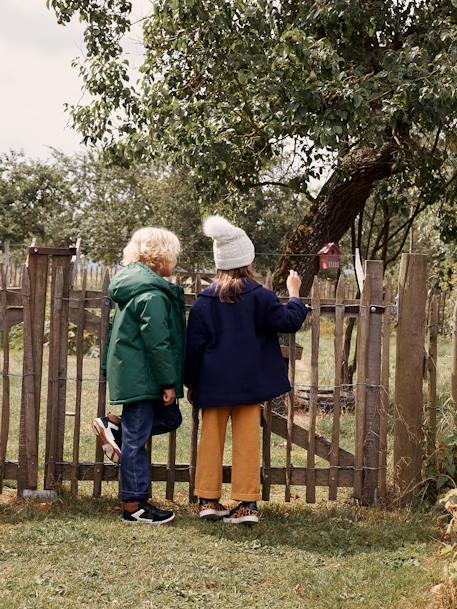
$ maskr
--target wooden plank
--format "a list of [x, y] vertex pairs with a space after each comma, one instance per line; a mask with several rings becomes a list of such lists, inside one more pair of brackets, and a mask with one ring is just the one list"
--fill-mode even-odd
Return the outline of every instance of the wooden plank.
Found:
[[342, 274], [337, 284], [335, 310], [335, 336], [334, 341], [335, 373], [334, 377], [335, 381], [331, 447], [330, 452], [330, 463], [329, 500], [337, 500], [338, 475], [338, 464], [340, 433], [341, 401], [341, 394], [343, 378], [342, 375], [344, 344], [344, 304], [345, 282]]
[[[89, 311], [85, 309], [84, 329], [99, 338], [100, 328], [100, 317]], [[69, 320], [77, 326], [80, 314], [79, 309], [74, 308], [70, 307], [69, 314]]]
[[[96, 469], [96, 463], [80, 463], [78, 473], [79, 481], [92, 481], [94, 477]], [[298, 486], [305, 486], [307, 482], [307, 477], [310, 471], [305, 467], [295, 467], [292, 472], [292, 484]], [[341, 468], [339, 478], [339, 487], [351, 488], [354, 483], [354, 470], [351, 468]], [[167, 478], [167, 464], [153, 464], [151, 467], [151, 478], [154, 482], [158, 481], [165, 482]], [[176, 464], [176, 482], [181, 483], [190, 483], [190, 468], [189, 464]], [[330, 470], [329, 468], [317, 468], [315, 471], [315, 485], [319, 487], [328, 487]], [[286, 467], [271, 467], [271, 474], [272, 484], [277, 485], [284, 485], [286, 478]], [[117, 480], [119, 472], [119, 466], [110, 463], [106, 463], [104, 469], [103, 481], [113, 481]], [[72, 474], [72, 463], [63, 462], [57, 465], [59, 473], [65, 481], [70, 479]], [[231, 479], [231, 466], [225, 465], [223, 468], [223, 483], [230, 483]], [[9, 472], [13, 475], [9, 476], [13, 478], [15, 469], [14, 464], [8, 463]]]
[[[100, 339], [99, 343], [100, 347], [99, 376], [97, 417], [102, 417], [105, 415], [106, 403], [106, 378], [103, 369], [103, 358], [108, 338], [111, 303], [108, 294], [108, 289], [110, 281], [109, 271], [106, 270], [103, 282], [102, 291], [104, 298], [102, 305], [100, 321]], [[101, 494], [101, 489], [103, 476], [104, 456], [101, 445], [97, 442], [96, 445], [96, 459], [97, 465], [94, 479], [93, 496], [98, 498]]]
[[176, 458], [176, 431], [168, 433], [168, 444], [167, 467], [166, 492], [166, 498], [171, 501], [175, 500], [174, 499], [174, 492], [176, 476], [175, 466]]
[[195, 476], [197, 456], [198, 438], [199, 416], [199, 410], [196, 406], [192, 406], [192, 415], [191, 438], [191, 447], [189, 477], [189, 503], [195, 503], [197, 499], [195, 495]]
[[82, 390], [83, 378], [84, 342], [85, 315], [86, 311], [84, 305], [84, 295], [87, 284], [87, 269], [83, 269], [82, 280], [81, 298], [77, 323], [76, 336], [76, 387], [75, 414], [73, 436], [73, 475], [71, 481], [71, 492], [75, 497], [78, 492], [78, 468], [80, 452], [80, 437], [81, 415]]
[[272, 406], [271, 401], [267, 401], [262, 408], [262, 486], [262, 500], [269, 501], [271, 488], [271, 443], [272, 421]]
[[[2, 493], [4, 479], [6, 471], [6, 458], [10, 420], [10, 389], [9, 366], [9, 326], [5, 324], [2, 334], [3, 362], [2, 375], [2, 412], [0, 426], [0, 493]], [[7, 313], [7, 300], [8, 272], [8, 268], [5, 264], [0, 264], [0, 313], [1, 319], [5, 320]]]
[[420, 482], [423, 457], [423, 369], [425, 350], [427, 255], [418, 254], [402, 254], [399, 282], [399, 317], [397, 331], [394, 437], [394, 470], [395, 482], [401, 504], [407, 503], [413, 496], [414, 490]]
[[354, 497], [360, 501], [362, 497], [363, 469], [365, 426], [366, 389], [367, 377], [367, 345], [369, 338], [369, 313], [368, 309], [370, 301], [371, 279], [369, 276], [364, 282], [364, 289], [361, 296], [359, 321], [357, 331], [357, 376], [356, 399], [356, 408], [355, 417], [356, 421], [355, 440], [355, 464], [354, 487]]
[[454, 307], [453, 318], [452, 347], [451, 389], [451, 393], [454, 406], [454, 417], [457, 422], [457, 415], [456, 417], [457, 407], [457, 300]]
[[379, 446], [379, 477], [378, 479], [380, 499], [385, 499], [387, 494], [387, 464], [388, 442], [388, 419], [389, 399], [390, 377], [390, 345], [392, 325], [392, 287], [388, 282], [385, 287], [384, 298], [385, 311], [383, 319], [382, 352], [381, 387], [380, 435]]
[[40, 425], [41, 403], [42, 373], [43, 363], [44, 333], [46, 309], [46, 299], [48, 283], [48, 256], [29, 256], [28, 265], [30, 275], [31, 289], [32, 342], [34, 366], [34, 374], [35, 410], [36, 420], [35, 427], [37, 435], [36, 442], [38, 448], [39, 445], [39, 431]]
[[365, 282], [370, 276], [369, 327], [368, 331], [369, 339], [367, 346], [367, 368], [366, 372], [367, 380], [365, 414], [364, 462], [365, 470], [363, 478], [362, 501], [363, 505], [372, 505], [378, 502], [379, 496], [378, 484], [379, 472], [379, 447], [380, 427], [381, 393], [380, 389], [381, 381], [381, 355], [382, 333], [382, 317], [371, 315], [371, 308], [376, 307], [383, 307], [383, 262], [379, 260], [373, 260], [365, 262]]
[[[309, 429], [294, 423], [293, 427], [292, 440], [293, 444], [307, 450], [309, 445]], [[273, 433], [285, 439], [287, 438], [287, 418], [279, 413], [272, 412], [271, 425]], [[315, 454], [325, 460], [329, 461], [330, 455], [331, 443], [324, 437], [315, 433]], [[338, 456], [338, 462], [342, 465], [350, 467], [354, 465], [354, 455], [339, 447]]]
[[[0, 331], [7, 331], [13, 326], [23, 322], [23, 307], [13, 307], [15, 308], [8, 307], [6, 311], [5, 315], [0, 318]], [[7, 295], [6, 291], [3, 291], [3, 297], [5, 301], [5, 307], [7, 304]]]
[[47, 417], [46, 424], [45, 476], [45, 489], [54, 489], [57, 483], [56, 472], [58, 423], [59, 413], [59, 376], [60, 354], [60, 338], [64, 285], [63, 268], [60, 266], [52, 269], [51, 288], [51, 309], [49, 351], [48, 386]]
[[[86, 290], [84, 304], [85, 308], [90, 309], [100, 309], [105, 301], [105, 295], [101, 291], [93, 290]], [[70, 308], [78, 310], [81, 297], [81, 290], [77, 289], [72, 289], [69, 296]], [[115, 307], [115, 303], [111, 301], [111, 307], [114, 308]]]
[[38, 467], [38, 453], [35, 404], [34, 375], [34, 363], [32, 343], [32, 332], [31, 294], [29, 272], [23, 274], [22, 290], [23, 296], [24, 324], [23, 338], [24, 342], [23, 355], [23, 371], [19, 439], [19, 462], [17, 492], [18, 496], [22, 496], [24, 489], [37, 489]]
[[360, 292], [362, 293], [364, 288], [365, 274], [362, 263], [359, 248], [355, 248], [355, 270], [358, 287]]
[[320, 304], [319, 285], [317, 277], [315, 277], [312, 290], [311, 305], [312, 310], [311, 333], [311, 379], [310, 394], [309, 419], [307, 465], [309, 471], [306, 482], [306, 501], [309, 503], [315, 503], [315, 465], [316, 443], [315, 439], [316, 431], [316, 420], [318, 405], [318, 392], [319, 376], [318, 371], [319, 349], [320, 319]]
[[428, 456], [431, 457], [435, 453], [436, 445], [437, 417], [437, 367], [438, 345], [439, 302], [436, 293], [431, 296], [429, 319], [429, 348], [427, 361], [428, 367], [428, 423], [427, 446]]
[[[56, 268], [62, 268], [63, 278], [63, 291], [61, 301], [60, 323], [58, 351], [59, 352], [58, 363], [58, 371], [57, 384], [58, 388], [57, 401], [57, 416], [56, 461], [63, 461], [66, 418], [66, 394], [67, 380], [68, 358], [68, 341], [69, 319], [69, 298], [71, 278], [71, 258], [65, 254], [63, 256], [55, 254], [52, 258], [52, 266]], [[60, 484], [60, 480], [56, 480], [56, 484]]]
[[295, 362], [296, 358], [295, 353], [296, 342], [295, 338], [295, 334], [289, 334], [289, 351], [290, 355], [288, 369], [288, 373], [291, 389], [286, 397], [287, 415], [287, 429], [286, 452], [286, 474], [285, 497], [285, 502], [290, 502], [291, 496], [291, 483], [292, 461], [292, 438], [294, 421], [295, 401], [295, 375], [296, 371]]
[[61, 257], [64, 256], [72, 257], [76, 255], [76, 247], [64, 248], [44, 247], [33, 245], [28, 248], [29, 256], [30, 257], [34, 255], [51, 256]]

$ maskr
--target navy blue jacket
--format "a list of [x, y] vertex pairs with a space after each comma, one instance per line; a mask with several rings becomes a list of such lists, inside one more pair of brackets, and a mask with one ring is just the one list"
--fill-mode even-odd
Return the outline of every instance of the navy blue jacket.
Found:
[[185, 373], [184, 378], [185, 384], [192, 389], [194, 404], [201, 408], [255, 404], [263, 402], [286, 393], [291, 390], [278, 339], [277, 332], [290, 333], [298, 331], [304, 322], [308, 309], [300, 300], [293, 298], [284, 306], [274, 293], [255, 282], [247, 282], [238, 300], [233, 303], [222, 303], [214, 285], [203, 291], [191, 309], [188, 323]]

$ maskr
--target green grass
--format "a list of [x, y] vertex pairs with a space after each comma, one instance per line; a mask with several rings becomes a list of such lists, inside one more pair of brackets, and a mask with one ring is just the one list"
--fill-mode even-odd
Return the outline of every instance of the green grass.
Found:
[[[144, 609], [167, 608], [187, 609], [199, 607], [246, 609], [308, 607], [312, 609], [425, 609], [430, 605], [429, 589], [442, 578], [443, 560], [437, 556], [440, 534], [433, 512], [391, 511], [358, 508], [350, 502], [350, 490], [340, 490], [338, 503], [326, 503], [327, 489], [318, 489], [318, 505], [305, 505], [303, 488], [294, 487], [292, 504], [281, 503], [284, 487], [272, 487], [273, 502], [262, 505], [262, 521], [254, 530], [199, 522], [193, 507], [187, 505], [187, 484], [176, 484], [177, 521], [173, 526], [156, 530], [123, 526], [119, 521], [116, 483], [104, 483], [102, 500], [91, 499], [92, 483], [80, 483], [81, 499], [75, 500], [65, 495], [49, 508], [33, 502], [16, 503], [12, 490], [0, 499], [0, 605], [1, 609], [132, 608]], [[94, 461], [95, 443], [90, 424], [97, 412], [98, 360], [85, 358], [84, 375], [80, 461]], [[450, 343], [440, 338], [438, 367], [439, 405], [443, 414], [440, 430], [445, 433], [448, 419]], [[333, 385], [333, 339], [330, 326], [321, 334], [320, 384]], [[17, 459], [17, 445], [21, 380], [11, 377], [12, 413], [8, 459]], [[178, 431], [177, 462], [188, 463], [190, 452], [190, 408], [183, 402], [184, 424]], [[306, 350], [297, 367], [297, 383], [309, 383], [309, 333], [301, 334], [298, 340]], [[354, 447], [354, 414], [347, 413], [342, 416], [341, 445], [352, 452]], [[285, 440], [272, 436], [272, 465], [284, 465], [286, 456]], [[167, 437], [154, 439], [153, 462], [166, 462]], [[74, 417], [66, 418], [65, 458], [71, 460]], [[317, 429], [329, 438], [333, 415], [318, 414]], [[67, 412], [74, 411], [75, 381], [67, 381]], [[44, 379], [40, 438], [44, 438], [47, 387]], [[11, 372], [21, 374], [21, 353], [11, 352]], [[306, 465], [306, 451], [294, 447], [293, 465]], [[164, 483], [154, 485], [154, 495], [163, 506]], [[75, 377], [75, 357], [69, 357], [68, 377]], [[230, 463], [231, 451], [229, 430], [225, 462]], [[296, 421], [306, 423], [306, 417], [297, 412]], [[40, 449], [42, 464], [45, 442], [41, 440]], [[392, 374], [390, 395], [392, 402], [394, 378]], [[392, 342], [392, 364], [396, 356]], [[389, 453], [393, 445], [389, 434]]]
[[182, 504], [174, 505], [178, 515], [174, 525], [157, 529], [142, 526], [132, 527], [120, 523], [115, 501], [109, 498], [72, 500], [64, 497], [47, 512], [40, 511], [41, 506], [33, 503], [0, 505], [0, 606], [4, 609], [93, 609], [101, 607], [130, 609], [210, 607], [214, 609], [251, 609], [309, 607], [313, 609], [419, 609], [428, 607], [430, 587], [440, 579], [443, 563], [436, 555], [436, 530], [433, 517], [424, 513], [394, 512], [360, 508], [342, 503], [330, 505], [326, 503], [311, 507], [298, 503], [291, 505], [273, 503], [263, 506], [263, 516], [258, 528], [238, 528], [217, 523], [200, 522], [191, 507]]

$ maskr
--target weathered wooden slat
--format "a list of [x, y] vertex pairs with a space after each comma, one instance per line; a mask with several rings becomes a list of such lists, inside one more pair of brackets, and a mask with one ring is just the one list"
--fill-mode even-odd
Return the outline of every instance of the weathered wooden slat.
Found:
[[[92, 481], [98, 464], [92, 463], [80, 463], [78, 470], [79, 481]], [[292, 471], [291, 479], [294, 486], [306, 486], [309, 468], [305, 467], [295, 467]], [[151, 481], [167, 482], [167, 464], [152, 464], [151, 469]], [[176, 464], [176, 483], [190, 483], [190, 464]], [[350, 468], [341, 468], [339, 476], [339, 486], [349, 488], [353, 486], [354, 469]], [[271, 484], [276, 485], [284, 485], [286, 480], [286, 467], [271, 467]], [[315, 485], [321, 487], [328, 487], [330, 468], [315, 468]], [[104, 467], [103, 476], [103, 481], [116, 481], [119, 474], [119, 466], [107, 462]], [[73, 464], [64, 462], [57, 465], [57, 470], [64, 480], [71, 479]], [[223, 483], [231, 483], [231, 466], [225, 465], [223, 469]], [[10, 474], [10, 478], [14, 479], [14, 465], [8, 464]]]
[[[309, 441], [309, 429], [294, 423], [292, 435], [292, 443], [308, 451]], [[273, 433], [287, 440], [287, 417], [272, 411], [271, 427]], [[315, 434], [315, 454], [329, 462], [331, 445], [329, 440], [319, 434]], [[354, 455], [339, 447], [338, 456], [338, 461], [341, 466], [349, 467], [354, 465]]]
[[[0, 319], [0, 331], [9, 330], [13, 326], [23, 322], [23, 308], [19, 307], [11, 308], [12, 307], [5, 309], [6, 311], [5, 315], [2, 315]], [[5, 308], [7, 301], [6, 295], [7, 296], [6, 292], [3, 292], [3, 296], [5, 303]]]
[[[100, 320], [99, 344], [100, 348], [99, 374], [98, 397], [97, 417], [105, 416], [106, 402], [106, 378], [103, 369], [103, 362], [104, 354], [108, 339], [111, 304], [108, 294], [108, 289], [110, 281], [109, 271], [106, 270], [103, 282], [102, 291], [104, 298], [102, 305]], [[96, 458], [97, 466], [94, 479], [93, 496], [98, 498], [101, 494], [101, 486], [103, 477], [104, 459], [103, 449], [97, 441], [96, 448]]]
[[17, 493], [21, 497], [24, 489], [37, 489], [38, 467], [38, 451], [36, 423], [34, 378], [35, 373], [32, 340], [33, 329], [32, 325], [31, 294], [29, 272], [23, 274], [22, 290], [23, 296], [24, 325], [23, 338], [24, 342], [23, 361], [23, 371], [19, 439], [19, 463]]
[[[6, 457], [8, 441], [10, 420], [10, 390], [9, 367], [9, 326], [5, 323], [2, 335], [3, 358], [2, 381], [2, 410], [0, 428], [0, 494], [2, 491], [4, 477], [6, 473]], [[6, 291], [8, 283], [8, 267], [2, 263], [0, 266], [0, 318], [4, 321], [8, 313], [7, 304], [7, 295]]]
[[270, 472], [271, 470], [271, 443], [272, 421], [272, 405], [270, 400], [264, 404], [262, 411], [262, 499], [267, 502], [270, 498], [271, 476]]
[[31, 297], [32, 345], [33, 353], [34, 372], [35, 412], [36, 420], [35, 427], [37, 435], [36, 442], [36, 446], [39, 447], [39, 436], [41, 409], [41, 396], [44, 342], [44, 333], [46, 309], [46, 299], [48, 283], [48, 257], [44, 256], [30, 255], [28, 261], [28, 270], [30, 279]]
[[319, 363], [319, 346], [320, 324], [320, 305], [319, 284], [316, 276], [313, 284], [311, 302], [312, 313], [311, 330], [311, 379], [310, 394], [309, 417], [307, 463], [310, 472], [307, 477], [306, 492], [306, 501], [309, 503], [314, 503], [316, 499], [315, 490], [315, 471], [316, 437], [316, 422], [318, 403], [318, 395], [319, 373], [318, 369]]
[[438, 306], [438, 298], [436, 294], [433, 294], [430, 302], [429, 323], [429, 346], [427, 362], [428, 366], [428, 422], [427, 445], [428, 455], [431, 456], [435, 452], [436, 442], [437, 420], [437, 366], [438, 344], [438, 325], [439, 321], [438, 316], [439, 311]]
[[368, 308], [370, 300], [370, 288], [371, 278], [365, 278], [363, 285], [363, 291], [361, 297], [361, 309], [357, 331], [357, 376], [355, 426], [355, 465], [356, 469], [354, 479], [354, 497], [360, 500], [362, 497], [364, 453], [365, 425], [366, 388], [367, 378], [367, 353], [366, 349], [369, 338], [369, 312]]
[[383, 306], [383, 262], [378, 260], [366, 261], [365, 281], [370, 276], [369, 329], [369, 340], [367, 346], [367, 383], [365, 417], [364, 462], [366, 469], [363, 479], [362, 500], [363, 504], [368, 505], [375, 504], [379, 498], [378, 480], [379, 476], [379, 448], [380, 426], [380, 404], [382, 324], [382, 317], [371, 315], [372, 306]]
[[[457, 300], [454, 307], [453, 318], [452, 347], [452, 358], [451, 381], [451, 393], [454, 406], [454, 413], [457, 413]], [[457, 416], [454, 414], [456, 422], [457, 420]]]
[[6, 302], [9, 307], [17, 307], [22, 308], [22, 297], [21, 288], [16, 288], [8, 287], [8, 290], [6, 294]]
[[291, 334], [289, 337], [289, 351], [290, 355], [288, 369], [288, 373], [291, 389], [286, 397], [287, 415], [287, 428], [286, 451], [286, 473], [285, 496], [285, 501], [290, 503], [291, 495], [291, 483], [292, 461], [292, 438], [294, 421], [295, 403], [295, 392], [294, 388], [295, 384], [295, 375], [296, 369], [295, 365], [296, 353], [295, 355], [296, 346], [295, 335]]
[[84, 339], [85, 319], [86, 311], [84, 305], [84, 296], [87, 284], [87, 269], [84, 268], [82, 276], [81, 301], [78, 313], [76, 336], [76, 387], [75, 414], [73, 434], [73, 475], [71, 481], [71, 491], [73, 495], [77, 495], [78, 491], [78, 469], [80, 450], [81, 405], [82, 401], [83, 370], [84, 354]]
[[391, 310], [392, 298], [392, 287], [388, 282], [385, 287], [384, 296], [385, 313], [383, 319], [382, 344], [381, 394], [380, 397], [380, 428], [379, 451], [379, 476], [378, 480], [379, 488], [379, 495], [381, 499], [385, 499], [387, 492], [387, 477], [388, 423], [389, 393], [390, 381], [390, 344], [392, 324], [392, 314]]
[[[105, 297], [102, 291], [90, 290], [86, 290], [84, 301], [85, 308], [90, 309], [99, 309], [104, 305]], [[70, 292], [69, 299], [69, 303], [70, 309], [74, 309], [78, 310], [81, 297], [81, 290], [74, 289]], [[115, 303], [110, 300], [110, 304], [111, 308], [115, 308]]]
[[195, 489], [195, 477], [197, 457], [198, 438], [199, 418], [199, 410], [196, 406], [192, 406], [192, 416], [191, 435], [190, 458], [190, 467], [189, 469], [190, 473], [189, 480], [189, 502], [193, 503], [196, 502]]
[[426, 306], [427, 256], [423, 254], [402, 254], [398, 287], [399, 293], [399, 317], [397, 331], [395, 383], [394, 438], [394, 473], [396, 486], [400, 496], [400, 503], [406, 503], [412, 498], [416, 488], [421, 482], [424, 444], [423, 431], [423, 369], [425, 350], [426, 318]]
[[29, 257], [35, 255], [52, 256], [56, 256], [60, 257], [65, 256], [72, 257], [76, 255], [76, 248], [72, 247], [68, 248], [56, 248], [52, 247], [30, 246], [28, 252], [29, 250]]
[[[61, 306], [60, 328], [58, 329], [59, 337], [59, 342], [58, 349], [59, 353], [58, 364], [58, 376], [57, 380], [58, 390], [57, 430], [56, 451], [56, 460], [61, 461], [63, 460], [66, 421], [66, 394], [67, 380], [68, 358], [68, 340], [69, 318], [69, 303], [68, 299], [70, 291], [71, 275], [71, 258], [65, 254], [64, 256], [53, 255], [52, 260], [52, 266], [58, 268], [62, 268], [63, 274], [63, 290]], [[60, 484], [60, 480], [56, 480], [56, 484]]]
[[344, 344], [344, 298], [345, 284], [343, 276], [340, 276], [337, 288], [336, 295], [335, 336], [334, 342], [335, 358], [335, 377], [332, 435], [330, 454], [330, 466], [329, 497], [330, 500], [336, 500], [337, 496], [338, 478], [338, 456], [340, 436], [341, 396], [342, 373]]
[[57, 483], [56, 474], [57, 449], [59, 428], [59, 377], [60, 355], [60, 333], [62, 325], [62, 301], [64, 290], [64, 285], [63, 268], [60, 266], [52, 269], [51, 290], [51, 315], [49, 349], [48, 386], [47, 414], [46, 429], [45, 474], [45, 489], [54, 489]]
[[166, 492], [166, 498], [171, 501], [174, 499], [174, 493], [176, 474], [175, 468], [176, 456], [176, 431], [168, 433], [168, 444], [167, 467]]

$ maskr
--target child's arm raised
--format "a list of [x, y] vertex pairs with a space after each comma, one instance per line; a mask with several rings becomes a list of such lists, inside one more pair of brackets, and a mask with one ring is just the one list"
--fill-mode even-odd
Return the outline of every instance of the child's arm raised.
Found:
[[177, 382], [176, 372], [170, 348], [170, 334], [168, 320], [168, 304], [166, 300], [166, 296], [158, 292], [146, 292], [139, 304], [139, 310], [141, 334], [143, 338], [150, 360], [153, 373], [158, 383], [163, 390], [174, 388]]
[[308, 313], [308, 307], [300, 300], [299, 293], [301, 284], [301, 280], [296, 272], [291, 270], [286, 283], [290, 299], [286, 305], [281, 304], [277, 296], [271, 292], [270, 301], [267, 313], [267, 323], [270, 328], [276, 332], [289, 333], [293, 333], [299, 330], [303, 323]]

